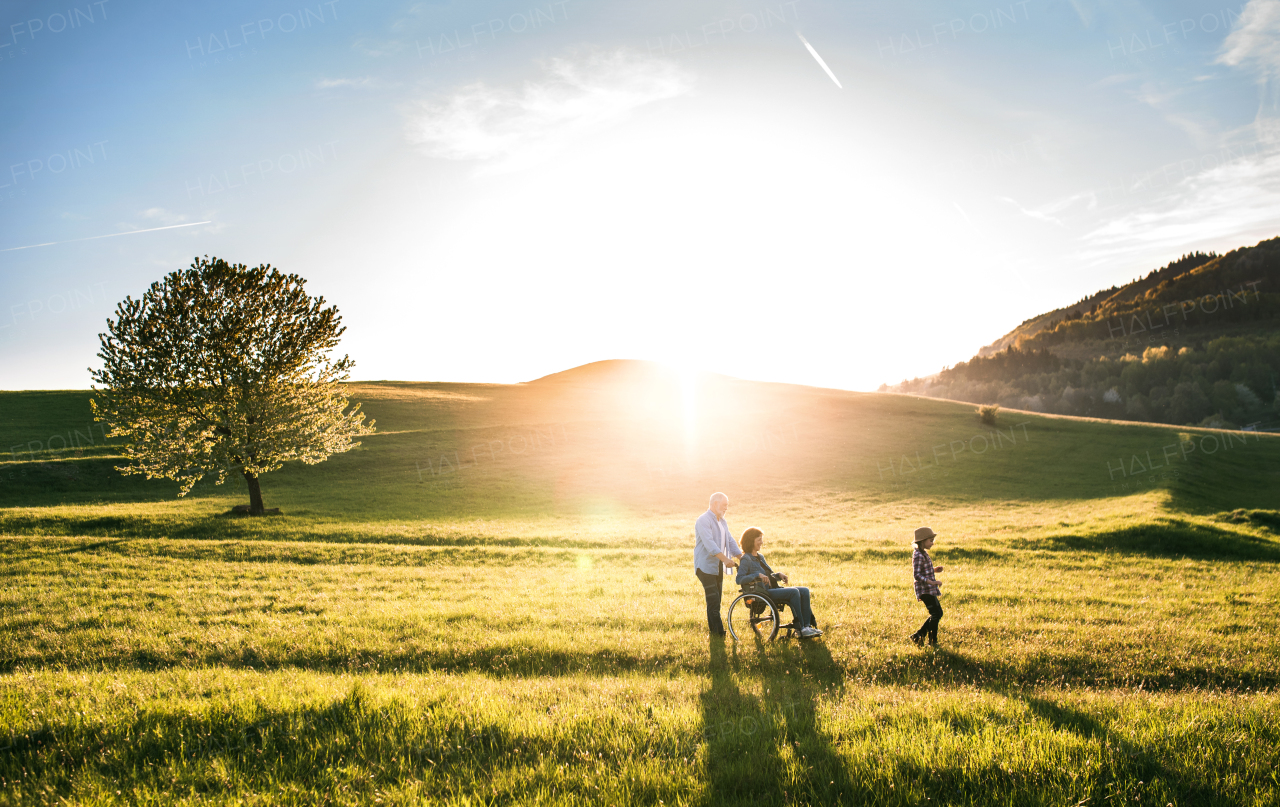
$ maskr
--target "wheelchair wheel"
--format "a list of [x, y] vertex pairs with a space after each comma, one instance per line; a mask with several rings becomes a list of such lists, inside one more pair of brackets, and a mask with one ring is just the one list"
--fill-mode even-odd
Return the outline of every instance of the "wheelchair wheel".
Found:
[[780, 626], [780, 615], [775, 605], [765, 597], [753, 594], [741, 594], [731, 605], [728, 612], [728, 628], [735, 641], [746, 641], [752, 639], [771, 641], [776, 637]]

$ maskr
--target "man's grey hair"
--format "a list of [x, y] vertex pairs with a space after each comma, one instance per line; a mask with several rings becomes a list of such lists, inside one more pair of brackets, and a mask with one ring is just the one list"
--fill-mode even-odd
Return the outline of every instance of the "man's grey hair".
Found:
[[716, 492], [711, 495], [709, 502], [709, 506], [713, 504], [719, 500], [727, 501], [728, 499], [727, 495], [721, 492]]

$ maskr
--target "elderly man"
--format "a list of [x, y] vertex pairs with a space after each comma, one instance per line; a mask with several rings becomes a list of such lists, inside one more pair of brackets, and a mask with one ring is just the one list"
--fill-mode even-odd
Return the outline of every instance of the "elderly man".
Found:
[[704, 589], [707, 611], [708, 626], [712, 636], [726, 636], [726, 631], [720, 613], [724, 567], [735, 568], [737, 564], [736, 558], [740, 557], [743, 553], [730, 531], [724, 518], [728, 505], [727, 495], [717, 492], [710, 497], [709, 509], [695, 521], [695, 572]]

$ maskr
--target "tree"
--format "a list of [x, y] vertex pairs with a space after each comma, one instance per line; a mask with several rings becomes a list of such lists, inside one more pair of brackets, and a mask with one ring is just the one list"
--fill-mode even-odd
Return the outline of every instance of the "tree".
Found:
[[335, 361], [328, 356], [344, 331], [337, 308], [306, 294], [304, 278], [262, 265], [252, 268], [207, 256], [155, 283], [137, 300], [127, 297], [107, 321], [107, 334], [100, 334], [102, 369], [91, 372], [95, 383], [94, 417], [111, 425], [110, 435], [125, 437], [128, 463], [117, 471], [179, 481], [182, 497], [205, 475], [215, 474], [220, 485], [231, 471], [243, 474], [249, 488], [251, 515], [264, 513], [259, 477], [295, 459], [312, 465], [359, 445], [353, 438], [374, 432], [373, 420], [366, 425], [358, 404], [348, 412], [348, 400], [341, 387], [355, 363], [347, 356]]
[[1169, 404], [1169, 422], [1176, 424], [1196, 425], [1205, 417], [1212, 413], [1212, 406], [1208, 397], [1198, 384], [1191, 382], [1182, 382], [1175, 385]]

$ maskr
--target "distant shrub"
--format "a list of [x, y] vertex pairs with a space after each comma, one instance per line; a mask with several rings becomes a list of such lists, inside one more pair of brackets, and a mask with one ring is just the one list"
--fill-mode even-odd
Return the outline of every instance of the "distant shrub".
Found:
[[988, 425], [995, 426], [997, 422], [997, 415], [1000, 407], [997, 403], [990, 405], [982, 405], [978, 407], [977, 412], [981, 422]]

